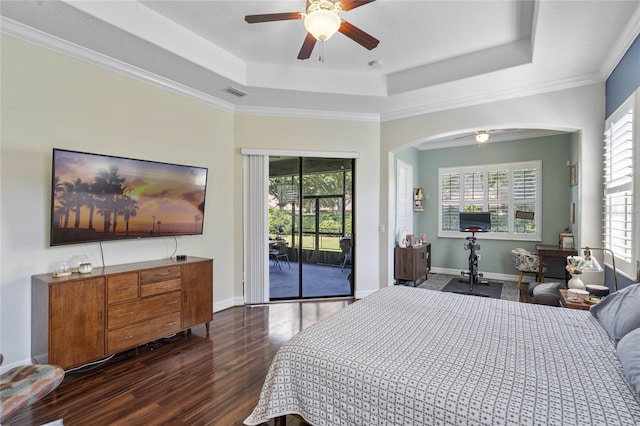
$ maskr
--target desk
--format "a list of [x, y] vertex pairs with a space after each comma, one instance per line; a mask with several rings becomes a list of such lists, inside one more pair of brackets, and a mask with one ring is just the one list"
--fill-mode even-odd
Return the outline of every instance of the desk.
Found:
[[560, 292], [561, 297], [560, 298], [560, 302], [562, 307], [573, 309], [585, 310], [589, 310], [590, 306], [590, 305], [584, 302], [578, 302], [578, 303], [570, 301], [568, 298], [566, 289], [561, 289]]
[[[560, 258], [564, 259], [566, 264], [566, 257], [569, 256], [578, 254], [577, 250], [572, 248], [562, 248], [556, 245], [536, 245], [536, 249], [540, 264], [538, 280], [540, 282], [544, 282], [544, 274], [542, 265], [545, 258]], [[565, 270], [565, 283], [567, 280], [567, 274]]]

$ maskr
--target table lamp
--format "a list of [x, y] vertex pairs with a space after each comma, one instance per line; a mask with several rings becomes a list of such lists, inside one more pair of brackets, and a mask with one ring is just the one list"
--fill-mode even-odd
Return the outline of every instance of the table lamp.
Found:
[[591, 250], [598, 250], [610, 252], [612, 260], [613, 282], [613, 292], [617, 291], [617, 273], [615, 263], [615, 257], [613, 253], [610, 249], [602, 247], [591, 247], [587, 246], [580, 249], [584, 251], [584, 258], [581, 262], [579, 267], [582, 268], [583, 272], [601, 272], [605, 270], [595, 258], [591, 256]]

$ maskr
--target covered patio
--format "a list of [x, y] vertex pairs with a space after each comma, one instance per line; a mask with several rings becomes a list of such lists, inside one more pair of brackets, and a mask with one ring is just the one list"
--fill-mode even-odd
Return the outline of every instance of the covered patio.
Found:
[[[343, 270], [340, 266], [302, 263], [302, 272], [304, 284], [302, 294], [302, 298], [345, 297], [349, 297], [352, 295], [351, 284], [349, 280], [349, 276], [352, 270], [350, 264], [347, 264]], [[299, 291], [299, 264], [295, 262], [291, 263], [290, 268], [286, 261], [282, 264], [281, 270], [274, 261], [270, 261], [270, 299], [284, 299], [297, 298]]]
[[269, 157], [269, 215], [270, 299], [285, 299], [319, 297], [344, 297], [353, 295], [352, 253], [353, 249], [352, 231], [353, 203], [353, 159], [338, 158]]

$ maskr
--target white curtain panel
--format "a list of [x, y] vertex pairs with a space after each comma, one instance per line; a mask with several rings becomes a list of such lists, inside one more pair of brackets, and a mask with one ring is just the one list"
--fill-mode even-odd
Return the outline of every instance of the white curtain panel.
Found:
[[244, 304], [259, 304], [269, 302], [268, 252], [267, 248], [268, 240], [268, 155], [243, 155], [244, 169], [244, 207], [243, 211], [244, 219], [244, 274], [245, 278], [244, 287]]

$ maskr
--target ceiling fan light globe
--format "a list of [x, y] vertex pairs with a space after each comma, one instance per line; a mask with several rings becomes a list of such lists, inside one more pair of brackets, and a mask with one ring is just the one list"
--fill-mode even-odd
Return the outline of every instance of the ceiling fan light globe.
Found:
[[338, 31], [341, 21], [340, 17], [332, 11], [320, 9], [311, 12], [307, 14], [304, 20], [304, 25], [307, 31], [314, 36], [317, 40], [322, 41], [327, 40]]
[[478, 131], [480, 132], [476, 132], [476, 134], [475, 138], [478, 143], [483, 143], [488, 141], [489, 137], [489, 133], [485, 131]]

